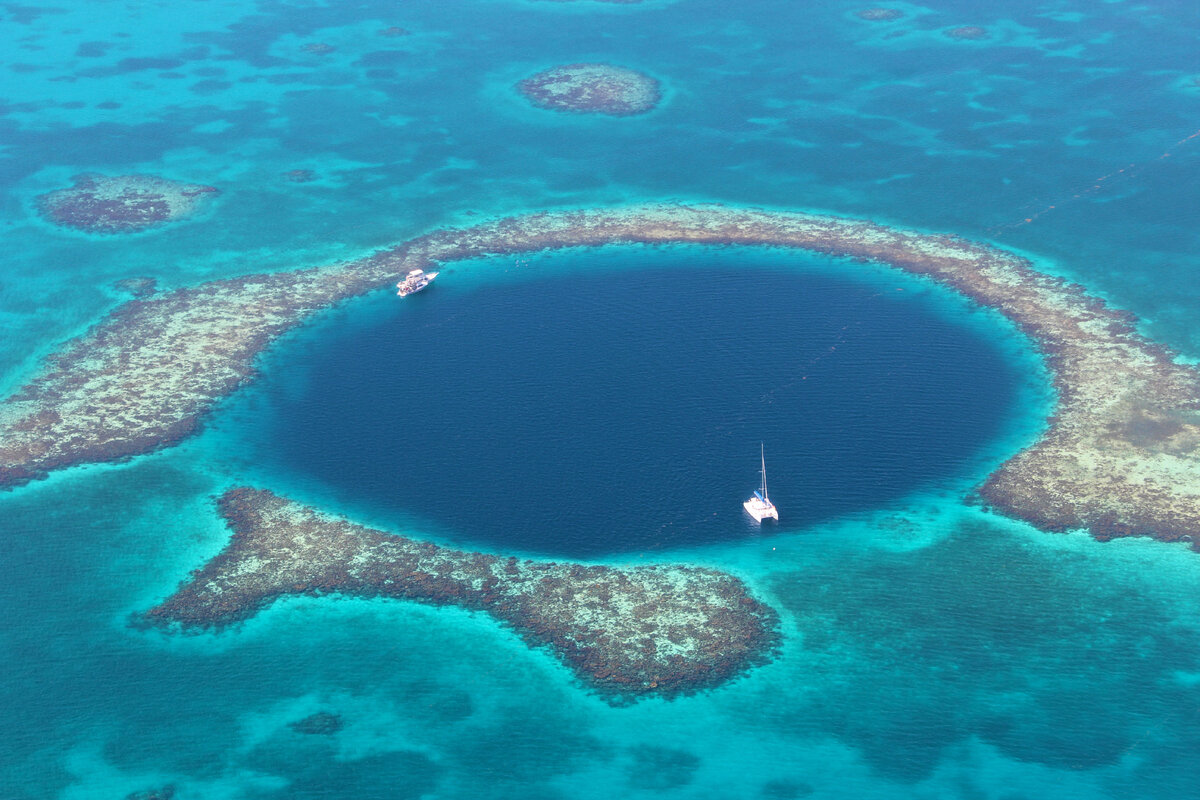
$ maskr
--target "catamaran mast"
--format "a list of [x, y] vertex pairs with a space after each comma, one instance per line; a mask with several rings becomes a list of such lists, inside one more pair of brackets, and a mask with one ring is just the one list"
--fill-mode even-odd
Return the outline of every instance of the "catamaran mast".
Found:
[[760, 441], [761, 470], [762, 478], [762, 491], [764, 500], [768, 500], [767, 486], [765, 466], [765, 451], [763, 443]]

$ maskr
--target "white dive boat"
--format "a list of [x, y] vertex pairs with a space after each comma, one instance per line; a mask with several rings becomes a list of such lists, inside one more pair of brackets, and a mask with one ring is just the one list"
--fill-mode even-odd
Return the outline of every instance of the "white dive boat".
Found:
[[397, 284], [398, 291], [397, 295], [403, 297], [421, 290], [427, 287], [439, 273], [435, 272], [426, 273], [419, 267], [408, 272], [404, 279]]
[[767, 518], [772, 518], [778, 521], [779, 517], [776, 507], [771, 502], [768, 497], [765, 467], [765, 450], [760, 442], [761, 467], [762, 483], [760, 489], [755, 491], [753, 496], [742, 504], [745, 509], [754, 519], [760, 523]]

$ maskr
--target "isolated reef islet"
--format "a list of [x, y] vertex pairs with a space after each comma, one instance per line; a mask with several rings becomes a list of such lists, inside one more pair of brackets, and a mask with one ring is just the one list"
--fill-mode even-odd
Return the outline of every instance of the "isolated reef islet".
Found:
[[[614, 704], [652, 695], [670, 697], [715, 687], [770, 658], [778, 638], [778, 618], [774, 610], [751, 596], [741, 580], [714, 569], [680, 566], [639, 566], [630, 568], [535, 561], [452, 549], [371, 529], [320, 512], [264, 490], [241, 487], [225, 492], [218, 507], [234, 533], [224, 550], [188, 578], [175, 593], [137, 620], [140, 624], [187, 629], [222, 629], [252, 616], [281, 597], [292, 595], [342, 595], [395, 598], [485, 612], [511, 627], [529, 646], [550, 648], [591, 687]], [[321, 718], [303, 732], [325, 732], [334, 721]]]
[[540, 72], [517, 83], [517, 90], [533, 104], [541, 108], [561, 112], [603, 114], [613, 116], [629, 116], [645, 113], [655, 108], [661, 100], [659, 81], [633, 69], [600, 63], [580, 63], [560, 66]]
[[585, 211], [546, 212], [501, 219], [469, 228], [437, 231], [348, 264], [217, 281], [126, 303], [49, 359], [41, 373], [0, 405], [0, 486], [20, 484], [70, 465], [115, 460], [152, 451], [190, 435], [213, 403], [253, 376], [253, 360], [272, 340], [313, 313], [350, 297], [386, 286], [414, 267], [429, 268], [471, 258], [620, 243], [774, 246], [848, 257], [847, 268], [856, 262], [885, 265], [939, 282], [1009, 318], [1039, 348], [1057, 391], [1056, 408], [1040, 438], [996, 468], [979, 487], [978, 497], [995, 509], [1050, 531], [1087, 529], [1099, 539], [1136, 535], [1200, 543], [1200, 373], [1136, 331], [1133, 317], [1063, 279], [1039, 271], [1024, 257], [982, 244], [834, 216], [707, 204], [699, 205], [645, 205]]
[[196, 212], [205, 198], [218, 192], [216, 188], [204, 185], [187, 184], [149, 175], [129, 175], [109, 176], [87, 173], [73, 177], [73, 187], [57, 190], [37, 197], [37, 206], [43, 217], [55, 224], [88, 232], [110, 234], [136, 232], [187, 218]]

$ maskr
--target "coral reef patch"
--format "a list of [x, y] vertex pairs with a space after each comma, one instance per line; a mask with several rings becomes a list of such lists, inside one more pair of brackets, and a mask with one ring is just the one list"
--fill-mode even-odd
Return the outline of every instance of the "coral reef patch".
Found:
[[989, 32], [985, 28], [978, 26], [961, 26], [945, 30], [945, 35], [953, 39], [969, 41], [974, 40], [980, 40], [989, 37]]
[[609, 702], [622, 703], [647, 695], [670, 697], [720, 685], [771, 656], [778, 634], [776, 612], [751, 596], [738, 578], [712, 569], [676, 566], [640, 566], [632, 568], [533, 561], [455, 550], [374, 530], [325, 514], [263, 490], [236, 487], [219, 498], [219, 509], [234, 533], [226, 548], [185, 582], [173, 595], [138, 619], [142, 624], [191, 629], [221, 629], [250, 617], [282, 596], [335, 594], [406, 599], [436, 605], [453, 605], [487, 613], [513, 628], [530, 646], [547, 646]]
[[342, 730], [344, 726], [344, 720], [340, 715], [330, 712], [318, 712], [303, 718], [289, 723], [288, 727], [297, 733], [308, 735], [332, 735]]
[[127, 303], [51, 357], [41, 373], [0, 406], [0, 486], [20, 484], [63, 466], [120, 459], [166, 446], [190, 434], [211, 404], [253, 376], [252, 359], [279, 334], [338, 301], [391, 284], [408, 271], [477, 257], [616, 243], [665, 244], [769, 245], [847, 257], [847, 269], [856, 262], [882, 264], [937, 281], [1006, 316], [1039, 347], [1057, 390], [1057, 406], [1041, 438], [999, 466], [979, 488], [979, 498], [998, 510], [1047, 530], [1087, 529], [1099, 539], [1142, 534], [1165, 540], [1200, 541], [1200, 371], [1177, 362], [1174, 353], [1136, 333], [1133, 318], [1076, 285], [1036, 270], [1028, 260], [1005, 251], [953, 237], [919, 233], [841, 217], [709, 205], [638, 205], [604, 210], [540, 213], [496, 220], [475, 227], [437, 231], [348, 264], [212, 282]]
[[581, 63], [555, 67], [518, 82], [517, 90], [532, 103], [541, 108], [562, 112], [603, 114], [613, 116], [627, 116], [645, 113], [656, 107], [661, 98], [658, 80], [635, 70], [602, 63]]
[[74, 176], [72, 187], [43, 194], [37, 198], [37, 206], [42, 216], [55, 224], [93, 233], [125, 233], [138, 231], [183, 219], [195, 213], [204, 198], [219, 191], [211, 186], [186, 184], [148, 175], [107, 176], [91, 173]]
[[897, 9], [881, 7], [875, 7], [857, 11], [856, 14], [859, 18], [870, 21], [894, 21], [903, 17], [904, 13]]

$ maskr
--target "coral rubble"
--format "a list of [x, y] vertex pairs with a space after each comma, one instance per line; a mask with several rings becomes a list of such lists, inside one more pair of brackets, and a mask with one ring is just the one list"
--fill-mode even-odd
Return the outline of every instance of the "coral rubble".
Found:
[[604, 114], [614, 116], [628, 116], [648, 112], [658, 105], [661, 96], [658, 81], [651, 77], [631, 69], [600, 63], [582, 63], [561, 66], [541, 72], [518, 83], [517, 87], [521, 94], [536, 106], [554, 111]]
[[281, 596], [337, 594], [397, 598], [484, 611], [513, 628], [531, 646], [548, 646], [585, 681], [614, 704], [647, 695], [673, 696], [719, 685], [770, 656], [777, 638], [776, 612], [748, 594], [743, 582], [726, 573], [704, 568], [673, 566], [617, 567], [533, 561], [450, 549], [370, 529], [321, 513], [263, 490], [236, 488], [223, 495], [218, 504], [234, 533], [229, 543], [214, 559], [193, 574], [175, 593], [141, 617], [142, 624], [191, 629], [219, 629], [250, 617]]
[[218, 191], [210, 186], [186, 184], [146, 175], [107, 176], [95, 174], [82, 174], [74, 177], [72, 187], [43, 194], [37, 198], [38, 208], [45, 218], [56, 224], [93, 233], [121, 233], [134, 232], [186, 218], [195, 212], [204, 198]]
[[438, 231], [346, 265], [218, 281], [126, 303], [82, 337], [67, 344], [30, 383], [0, 405], [0, 485], [20, 484], [58, 467], [123, 458], [159, 448], [187, 436], [210, 405], [252, 376], [252, 360], [271, 340], [324, 306], [392, 283], [410, 269], [483, 256], [615, 243], [765, 245], [820, 252], [880, 264], [938, 281], [1008, 317], [1039, 346], [1057, 389], [1057, 408], [1041, 438], [997, 468], [980, 488], [980, 497], [995, 508], [1049, 530], [1088, 528], [1098, 538], [1132, 535], [1200, 541], [1200, 371], [1176, 362], [1174, 354], [1136, 333], [1132, 318], [1077, 286], [1038, 271], [1020, 256], [976, 243], [831, 216], [708, 205], [646, 205], [604, 210], [542, 213], [498, 220], [470, 228]]

